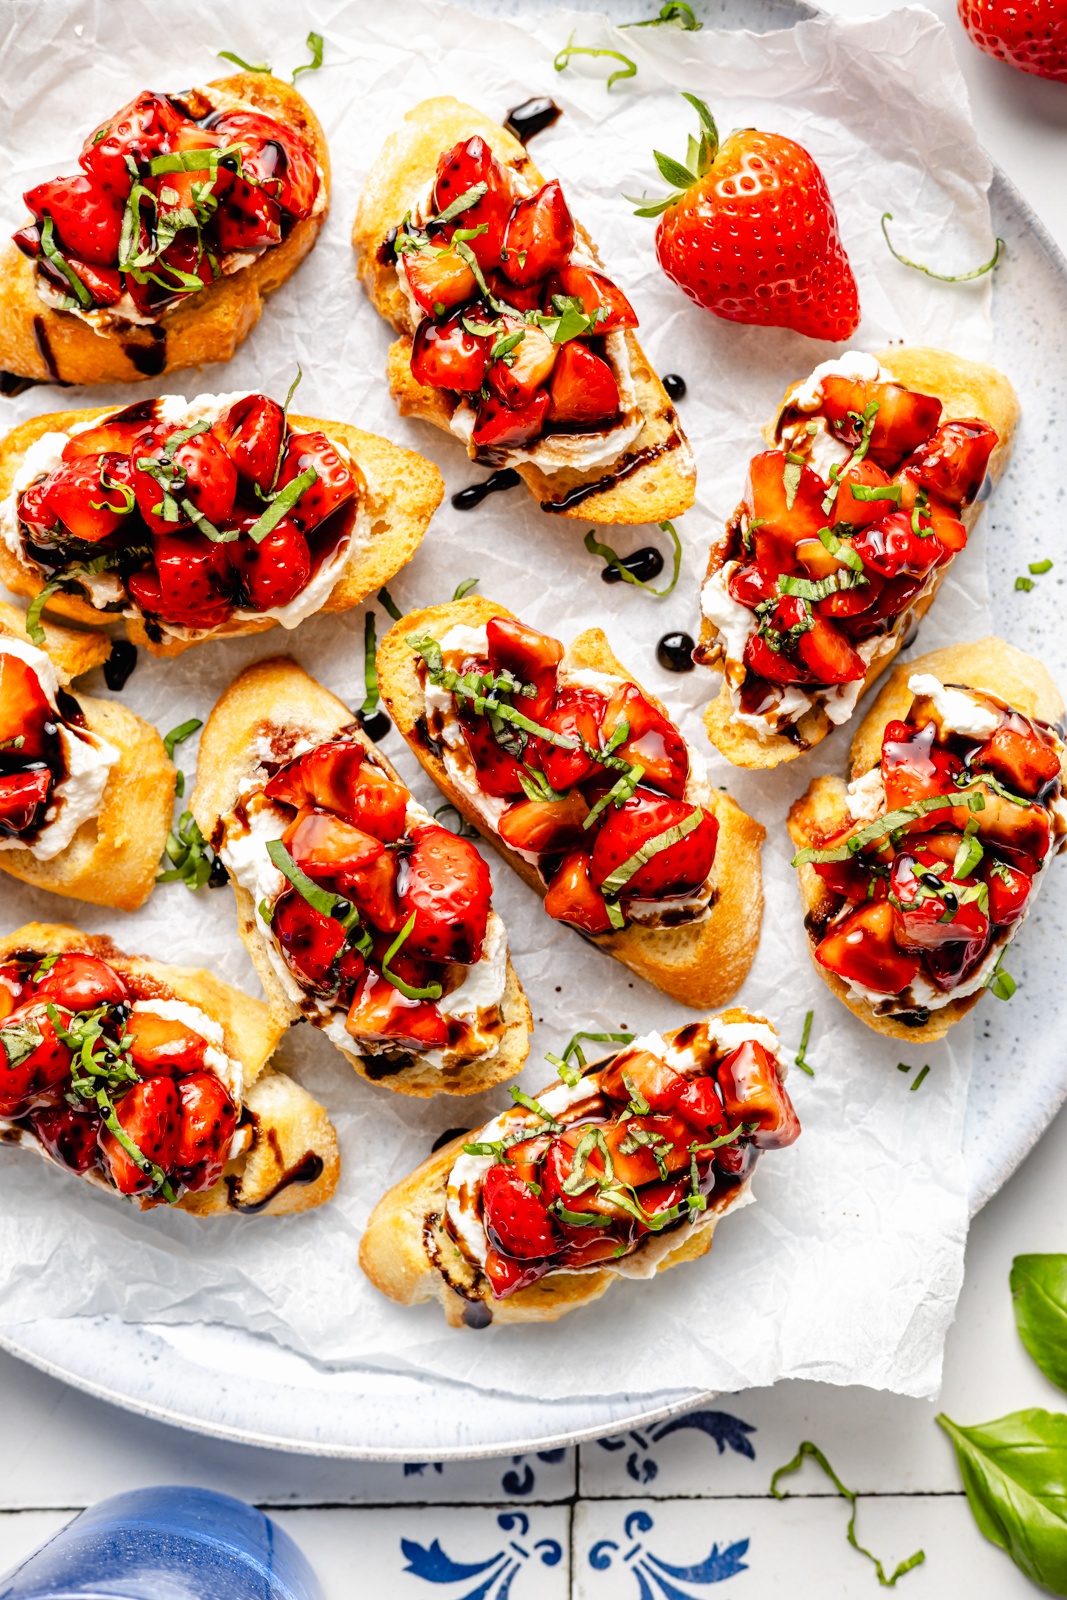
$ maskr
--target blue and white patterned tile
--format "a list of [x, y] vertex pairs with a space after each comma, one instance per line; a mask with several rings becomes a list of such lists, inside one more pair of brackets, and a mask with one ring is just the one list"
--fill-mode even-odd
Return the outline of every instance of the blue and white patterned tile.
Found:
[[[936, 1405], [873, 1391], [796, 1382], [724, 1396], [680, 1416], [580, 1447], [580, 1492], [587, 1496], [641, 1494], [665, 1499], [675, 1495], [721, 1496], [766, 1494], [772, 1472], [794, 1456], [802, 1439], [814, 1439], [849, 1485], [865, 1493], [952, 1491], [960, 1487], [950, 1448], [934, 1421]], [[798, 1494], [825, 1493], [825, 1480], [810, 1467], [797, 1480]]]
[[568, 1600], [570, 1592], [569, 1508], [558, 1507], [503, 1510], [461, 1507], [271, 1512], [276, 1521], [295, 1538], [313, 1562], [327, 1600], [352, 1600], [355, 1595], [389, 1596], [391, 1600]]
[[[579, 1502], [575, 1512], [572, 1600], [780, 1600], [784, 1594], [795, 1600], [870, 1600], [878, 1585], [871, 1562], [845, 1542], [849, 1508], [838, 1498], [806, 1498], [778, 1502], [764, 1499], [725, 1499], [713, 1501]], [[974, 1600], [975, 1594], [1003, 1600], [1025, 1600], [1035, 1592], [1005, 1557], [977, 1533], [962, 1494], [924, 1497], [888, 1496], [860, 1504], [858, 1538], [882, 1557], [887, 1577], [919, 1547], [925, 1551], [925, 1561], [906, 1574], [900, 1600]]]

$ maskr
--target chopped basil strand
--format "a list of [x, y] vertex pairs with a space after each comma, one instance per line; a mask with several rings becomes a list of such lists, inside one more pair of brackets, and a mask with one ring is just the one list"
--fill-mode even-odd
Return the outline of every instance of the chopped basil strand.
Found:
[[301, 497], [318, 479], [318, 471], [313, 467], [309, 467], [277, 493], [267, 508], [248, 531], [248, 537], [258, 544], [271, 532]]
[[665, 0], [658, 15], [652, 18], [626, 24], [619, 24], [621, 28], [639, 27], [643, 28], [670, 25], [685, 31], [700, 31], [704, 25], [697, 20], [691, 6], [684, 0]]
[[407, 998], [413, 1000], [428, 1000], [435, 1001], [441, 997], [442, 989], [440, 983], [432, 982], [424, 987], [415, 986], [407, 983], [390, 970], [389, 964], [395, 957], [414, 929], [417, 914], [413, 912], [385, 954], [381, 966], [381, 975], [396, 989]]
[[657, 597], [666, 597], [672, 593], [678, 582], [682, 551], [681, 541], [672, 522], [664, 521], [659, 524], [661, 531], [670, 535], [673, 548], [673, 566], [671, 580], [664, 588], [656, 588], [652, 585], [639, 579], [627, 569], [622, 558], [608, 545], [598, 542], [594, 530], [590, 529], [584, 540], [585, 547], [590, 553], [599, 557], [626, 582], [642, 589]]
[[703, 820], [703, 811], [696, 806], [693, 811], [683, 820], [649, 839], [629, 858], [613, 870], [600, 886], [600, 891], [605, 897], [617, 895], [642, 867], [656, 855], [672, 846], [697, 828]]
[[872, 843], [888, 836], [917, 818], [937, 809], [950, 808], [965, 804], [972, 812], [985, 809], [985, 798], [979, 792], [966, 795], [937, 795], [918, 800], [909, 805], [887, 813], [861, 829], [839, 845], [823, 850], [805, 847], [791, 860], [794, 867], [809, 863], [846, 861]]
[[572, 56], [607, 57], [623, 63], [621, 67], [612, 72], [607, 79], [607, 87], [609, 91], [616, 81], [636, 76], [638, 64], [622, 53], [613, 50], [577, 46], [573, 43], [576, 32], [572, 31], [567, 45], [560, 50], [554, 59], [554, 67], [557, 72], [562, 72], [568, 65]]
[[364, 666], [365, 674], [365, 697], [360, 710], [361, 715], [369, 717], [378, 711], [380, 699], [378, 674], [376, 664], [376, 619], [373, 611], [368, 611], [365, 620]]
[[940, 281], [949, 282], [966, 282], [979, 278], [992, 271], [998, 263], [1001, 253], [1006, 247], [1003, 239], [996, 237], [994, 253], [988, 261], [973, 270], [958, 274], [940, 273], [899, 253], [893, 245], [886, 228], [886, 222], [894, 220], [892, 213], [886, 212], [881, 216], [881, 228], [887, 245], [894, 258], [902, 264]]
[[236, 65], [244, 71], [268, 74], [272, 72], [271, 66], [265, 63], [251, 63], [246, 61], [234, 52], [228, 51], [220, 51], [216, 53], [220, 59], [224, 59]]
[[347, 908], [348, 902], [341, 897], [313, 882], [297, 865], [281, 840], [268, 840], [266, 847], [269, 858], [282, 875], [311, 907], [325, 916], [333, 916], [339, 903]]
[[800, 1046], [794, 1059], [795, 1066], [810, 1076], [814, 1077], [814, 1070], [807, 1061], [806, 1053], [813, 1022], [813, 1010], [808, 1010], [805, 1016]]
[[812, 1441], [803, 1441], [794, 1459], [773, 1472], [770, 1484], [770, 1495], [779, 1500], [791, 1497], [779, 1489], [778, 1484], [783, 1477], [799, 1470], [807, 1458], [814, 1460], [834, 1486], [838, 1494], [850, 1504], [851, 1513], [847, 1528], [847, 1539], [852, 1548], [873, 1563], [880, 1586], [893, 1587], [899, 1578], [924, 1562], [925, 1556], [923, 1549], [917, 1550], [907, 1559], [899, 1563], [890, 1577], [886, 1576], [882, 1563], [867, 1549], [858, 1543], [855, 1528], [858, 1506], [858, 1493], [847, 1488], [834, 1471], [824, 1453]]
[[322, 67], [324, 42], [321, 34], [312, 31], [307, 34], [306, 44], [312, 55], [311, 61], [296, 67], [291, 75], [291, 83], [295, 84], [297, 77], [303, 73], [318, 70]]

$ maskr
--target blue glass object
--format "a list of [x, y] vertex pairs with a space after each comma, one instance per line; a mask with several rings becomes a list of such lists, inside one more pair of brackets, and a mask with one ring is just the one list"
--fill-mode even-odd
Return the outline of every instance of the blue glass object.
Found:
[[17, 1568], [0, 1579], [0, 1600], [323, 1600], [321, 1588], [298, 1546], [263, 1513], [235, 1498], [196, 1488], [154, 1487], [113, 1496], [85, 1510]]

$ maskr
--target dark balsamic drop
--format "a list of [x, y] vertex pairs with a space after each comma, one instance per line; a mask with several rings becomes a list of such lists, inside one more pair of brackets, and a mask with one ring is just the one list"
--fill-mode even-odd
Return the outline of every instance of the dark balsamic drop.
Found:
[[507, 490], [517, 486], [521, 480], [519, 474], [513, 469], [503, 468], [494, 472], [481, 483], [471, 485], [456, 493], [451, 498], [451, 503], [454, 508], [462, 511], [473, 510], [490, 494]]
[[391, 727], [391, 721], [385, 713], [380, 710], [372, 714], [367, 715], [361, 712], [357, 713], [357, 719], [364, 732], [372, 741], [376, 741], [384, 737], [389, 731]]
[[686, 396], [687, 390], [686, 382], [679, 374], [665, 374], [662, 379], [663, 386], [670, 398], [674, 401], [681, 400]]
[[657, 643], [656, 654], [659, 664], [666, 670], [679, 673], [693, 670], [694, 664], [693, 657], [694, 641], [690, 635], [683, 631], [666, 633]]
[[31, 388], [42, 384], [44, 380], [24, 377], [8, 371], [0, 371], [0, 396], [7, 398], [14, 398]]
[[149, 330], [154, 342], [148, 345], [135, 341], [126, 341], [123, 346], [124, 353], [138, 372], [145, 377], [153, 377], [161, 375], [166, 365], [167, 355], [165, 330], [154, 327]]
[[[621, 565], [641, 582], [648, 582], [660, 575], [663, 569], [664, 561], [661, 552], [654, 547], [649, 546], [640, 549], [621, 559]], [[612, 566], [605, 566], [601, 573], [602, 582], [617, 583], [623, 581], [618, 571]]]
[[464, 1127], [448, 1128], [440, 1134], [434, 1141], [431, 1147], [431, 1153], [435, 1152], [454, 1139], [459, 1135], [468, 1133], [470, 1130]]
[[556, 122], [562, 114], [561, 108], [548, 97], [533, 97], [508, 111], [504, 126], [524, 145], [539, 133]]
[[112, 645], [111, 653], [102, 670], [107, 688], [116, 693], [122, 690], [137, 666], [137, 649], [129, 641], [117, 640]]
[[212, 862], [210, 873], [207, 882], [207, 886], [212, 889], [224, 887], [229, 881], [229, 872], [220, 857], [216, 856]]
[[492, 1321], [492, 1312], [490, 1307], [486, 1305], [484, 1301], [478, 1300], [466, 1302], [462, 1315], [464, 1324], [471, 1328], [482, 1328], [490, 1325]]

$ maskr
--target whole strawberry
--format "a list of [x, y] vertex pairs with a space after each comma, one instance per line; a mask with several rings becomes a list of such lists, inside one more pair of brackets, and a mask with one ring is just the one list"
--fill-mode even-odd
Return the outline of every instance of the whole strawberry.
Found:
[[637, 215], [661, 217], [656, 232], [656, 254], [665, 273], [695, 302], [728, 321], [786, 327], [814, 338], [836, 342], [850, 338], [860, 320], [857, 287], [839, 234], [835, 211], [822, 173], [807, 151], [788, 137], [747, 129], [732, 133], [720, 147], [716, 125], [706, 105], [693, 95], [684, 94], [700, 115], [701, 139], [690, 138], [686, 166], [655, 151], [659, 172], [678, 189], [660, 203], [638, 205]]
[[1022, 71], [1067, 83], [1067, 0], [1028, 0], [1025, 4], [1008, 3], [1004, 0], [958, 0], [958, 16], [974, 44], [984, 52]]

